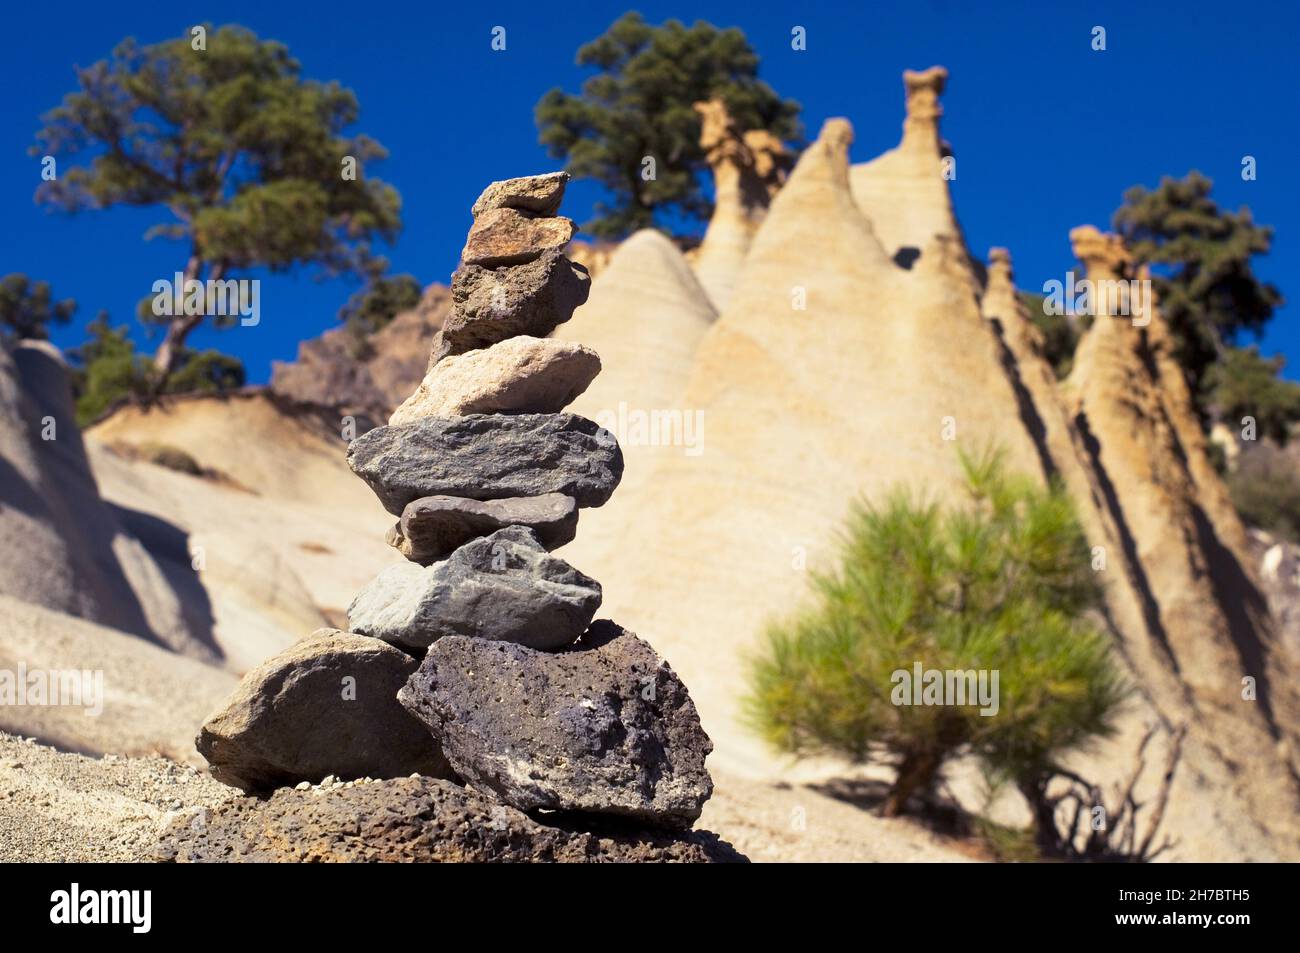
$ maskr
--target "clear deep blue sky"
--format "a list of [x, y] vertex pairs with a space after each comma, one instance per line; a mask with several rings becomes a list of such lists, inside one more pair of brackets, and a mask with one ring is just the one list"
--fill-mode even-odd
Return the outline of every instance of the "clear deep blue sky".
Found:
[[[674, 17], [742, 28], [762, 58], [761, 76], [784, 95], [801, 101], [810, 136], [828, 116], [848, 116], [857, 132], [853, 161], [865, 161], [897, 143], [902, 115], [901, 70], [943, 64], [951, 71], [943, 130], [957, 154], [956, 208], [974, 252], [982, 257], [993, 244], [1011, 248], [1020, 285], [1034, 289], [1072, 266], [1067, 230], [1084, 222], [1106, 226], [1126, 187], [1197, 169], [1211, 177], [1221, 206], [1250, 205], [1257, 221], [1276, 226], [1275, 248], [1256, 268], [1292, 301], [1279, 312], [1262, 346], [1294, 357], [1287, 376], [1300, 376], [1300, 228], [1296, 66], [1300, 40], [1300, 6], [1293, 0], [1235, 3], [989, 2], [721, 3], [636, 3], [651, 23]], [[142, 238], [157, 212], [120, 209], [68, 217], [33, 205], [40, 161], [28, 155], [40, 115], [74, 87], [73, 64], [90, 65], [128, 34], [144, 44], [183, 34], [193, 22], [238, 23], [287, 44], [310, 78], [339, 81], [359, 96], [362, 130], [386, 144], [392, 156], [370, 170], [401, 190], [405, 231], [389, 254], [395, 270], [413, 273], [423, 282], [448, 280], [469, 223], [469, 205], [488, 181], [559, 167], [536, 145], [533, 104], [552, 85], [575, 91], [586, 73], [574, 66], [574, 52], [630, 7], [622, 2], [527, 3], [189, 2], [173, 2], [13, 4], [6, 10], [7, 51], [0, 61], [0, 178], [6, 222], [0, 238], [0, 274], [17, 271], [52, 281], [57, 294], [81, 303], [74, 325], [55, 334], [60, 345], [76, 344], [99, 308], [108, 308], [115, 322], [133, 322], [135, 303], [185, 261], [181, 246]], [[292, 359], [299, 341], [327, 329], [355, 283], [292, 274], [263, 282], [261, 326], [195, 333], [192, 343], [240, 354], [254, 383], [267, 380], [272, 359]], [[596, 196], [593, 185], [575, 184], [564, 210], [582, 222]], [[1239, 163], [1246, 153], [1258, 159], [1258, 180], [1242, 182]], [[791, 51], [790, 30], [796, 24], [807, 27], [807, 51]], [[1090, 50], [1092, 26], [1107, 28], [1107, 51]], [[490, 50], [490, 30], [507, 27], [507, 51]]]

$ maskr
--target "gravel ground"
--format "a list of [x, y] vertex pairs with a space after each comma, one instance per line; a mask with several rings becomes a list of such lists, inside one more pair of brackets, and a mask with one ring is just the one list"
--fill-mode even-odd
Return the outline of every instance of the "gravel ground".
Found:
[[127, 758], [111, 755], [93, 758], [63, 752], [0, 732], [0, 862], [27, 861], [133, 861], [142, 859], [152, 847], [161, 823], [169, 812], [190, 806], [215, 806], [236, 793], [194, 768], [161, 758]]
[[[0, 731], [0, 861], [138, 861], [148, 857], [162, 825], [180, 813], [215, 806], [240, 794], [195, 768], [162, 758], [89, 757], [64, 752]], [[959, 861], [969, 860], [953, 845], [908, 820], [887, 820], [804, 786], [742, 780], [715, 773], [716, 791], [697, 827], [712, 830], [754, 861]]]

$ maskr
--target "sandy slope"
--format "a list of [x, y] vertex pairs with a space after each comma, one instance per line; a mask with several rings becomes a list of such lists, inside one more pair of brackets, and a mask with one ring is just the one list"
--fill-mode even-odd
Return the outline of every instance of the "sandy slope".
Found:
[[233, 689], [237, 679], [229, 673], [158, 647], [143, 639], [8, 597], [0, 597], [0, 670], [17, 673], [20, 663], [30, 672], [89, 670], [102, 673], [103, 703], [100, 715], [88, 715], [86, 707], [45, 705], [0, 705], [0, 729], [33, 735], [67, 750], [94, 752], [110, 751], [130, 755], [162, 754], [179, 761], [203, 764], [192, 743], [200, 721]]
[[213, 806], [230, 796], [231, 790], [196, 769], [161, 758], [130, 759], [111, 755], [96, 759], [63, 752], [0, 732], [0, 862], [29, 861], [134, 861], [146, 857], [168, 812], [184, 806]]
[[[94, 436], [86, 443], [104, 496], [136, 522], [171, 528], [189, 553], [203, 556], [198, 575], [210, 607], [215, 640], [226, 654], [227, 668], [241, 673], [327, 622], [337, 623], [354, 594], [385, 566], [402, 558], [383, 542], [390, 521], [369, 490], [347, 470], [342, 439], [332, 441], [306, 422], [283, 412], [265, 398], [249, 397], [236, 401], [227, 417], [220, 402], [187, 401], [167, 413], [136, 418], [129, 441], [138, 445], [154, 442], [185, 449], [202, 465], [229, 475], [240, 486], [181, 473], [141, 461], [127, 461]], [[118, 442], [128, 439], [110, 420], [96, 430], [102, 439]], [[190, 576], [189, 554], [182, 567]]]

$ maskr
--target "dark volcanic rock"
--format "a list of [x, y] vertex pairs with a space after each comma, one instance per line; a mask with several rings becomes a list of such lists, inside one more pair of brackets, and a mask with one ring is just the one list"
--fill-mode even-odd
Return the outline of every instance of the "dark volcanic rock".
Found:
[[389, 512], [399, 516], [407, 504], [421, 497], [443, 495], [485, 500], [561, 493], [573, 497], [579, 506], [600, 506], [608, 500], [622, 476], [623, 458], [614, 436], [590, 420], [571, 414], [474, 415], [450, 418], [426, 417], [408, 424], [376, 428], [350, 443], [347, 460], [353, 471], [371, 487]]
[[246, 674], [225, 708], [204, 723], [195, 744], [218, 780], [247, 791], [263, 791], [304, 781], [319, 781], [326, 776], [387, 778], [416, 772], [446, 777], [450, 774], [435, 739], [396, 702], [396, 693], [416, 667], [416, 661], [396, 648], [371, 638], [324, 628]]
[[491, 791], [521, 810], [553, 809], [620, 815], [658, 826], [690, 827], [713, 790], [704, 759], [713, 750], [683, 683], [645, 642], [608, 621], [596, 622], [576, 645], [560, 653], [541, 652], [518, 645], [458, 637], [437, 641], [398, 698], [438, 736], [455, 771], [471, 785]]
[[266, 800], [238, 797], [213, 809], [196, 809], [180, 814], [166, 826], [154, 851], [156, 861], [171, 862], [746, 862], [746, 858], [711, 832], [698, 831], [674, 834], [621, 827], [593, 828], [590, 823], [566, 819], [545, 825], [510, 807], [448, 781], [422, 777], [362, 783], [353, 787], [300, 791], [285, 788]]
[[529, 528], [514, 525], [465, 544], [445, 560], [425, 568], [409, 562], [389, 567], [363, 589], [348, 608], [350, 630], [418, 650], [445, 636], [460, 635], [519, 643], [541, 649], [559, 649], [572, 643], [585, 631], [601, 601], [601, 586], [559, 558], [548, 554]]
[[526, 264], [496, 268], [462, 265], [452, 277], [452, 308], [434, 342], [429, 362], [430, 367], [444, 356], [487, 347], [505, 339], [521, 335], [545, 338], [560, 324], [569, 320], [575, 309], [587, 301], [591, 280], [585, 268], [569, 260], [559, 250], [553, 250]]
[[445, 557], [472, 539], [488, 535], [505, 526], [518, 525], [531, 529], [542, 546], [549, 551], [574, 540], [579, 511], [575, 500], [562, 494], [553, 493], [535, 497], [521, 497], [488, 501], [479, 501], [449, 496], [431, 496], [414, 500], [405, 507], [400, 520], [389, 532], [387, 541], [410, 560], [425, 565]]

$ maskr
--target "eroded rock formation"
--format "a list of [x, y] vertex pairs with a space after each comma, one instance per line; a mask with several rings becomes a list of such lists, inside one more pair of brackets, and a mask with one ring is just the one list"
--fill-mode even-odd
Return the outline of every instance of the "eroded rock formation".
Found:
[[715, 98], [693, 105], [701, 120], [701, 145], [713, 174], [715, 207], [702, 243], [693, 253], [692, 260], [697, 275], [715, 309], [722, 310], [729, 301], [737, 278], [754, 236], [765, 217], [772, 198], [783, 184], [792, 163], [792, 156], [781, 140], [765, 129], [740, 131], [722, 99]]
[[426, 369], [428, 351], [450, 308], [451, 294], [447, 286], [434, 283], [427, 287], [417, 308], [399, 314], [377, 332], [361, 341], [347, 328], [333, 328], [317, 338], [301, 342], [295, 362], [273, 362], [270, 390], [295, 402], [333, 408], [378, 424], [386, 419], [419, 382]]
[[[957, 450], [1002, 445], [1014, 470], [1067, 485], [1108, 583], [1105, 619], [1140, 691], [1117, 736], [1086, 763], [1088, 774], [1107, 784], [1129, 768], [1149, 725], [1158, 729], [1146, 759], [1157, 765], [1185, 731], [1165, 826], [1185, 859], [1300, 858], [1294, 736], [1300, 719], [1294, 700], [1295, 662], [1268, 615], [1248, 554], [1246, 534], [1212, 465], [1159, 309], [1133, 297], [1138, 314], [1098, 316], [1079, 346], [1071, 379], [1060, 385], [1043, 355], [1042, 337], [1016, 297], [1009, 252], [994, 250], [985, 269], [968, 253], [945, 180], [956, 170], [938, 127], [946, 70], [906, 73], [907, 113], [901, 145], [871, 162], [849, 168], [850, 125], [830, 120], [802, 158], [752, 238], [729, 304], [698, 339], [689, 379], [677, 402], [706, 421], [698, 454], [664, 453], [621, 488], [618, 504], [601, 513], [601, 535], [620, 540], [633, 519], [658, 529], [635, 563], [617, 559], [617, 547], [585, 548], [583, 536], [570, 546], [604, 583], [604, 607], [674, 658], [707, 722], [738, 724], [744, 657], [769, 619], [784, 613], [806, 592], [806, 568], [828, 568], [830, 541], [853, 497], [876, 498], [898, 484], [921, 486], [942, 498], [958, 488]], [[1142, 281], [1118, 240], [1087, 229], [1073, 236], [1091, 279]], [[739, 772], [771, 770], [770, 756], [738, 731], [714, 755]], [[578, 401], [639, 386], [637, 374], [606, 361], [607, 376]], [[617, 305], [629, 313], [653, 298], [628, 280]], [[591, 332], [637, 334], [638, 326], [611, 323]], [[1152, 769], [1138, 787], [1147, 798], [1159, 782]], [[581, 311], [565, 335], [584, 342]]]
[[948, 185], [957, 174], [956, 158], [940, 134], [939, 122], [944, 112], [940, 101], [949, 73], [940, 65], [921, 71], [906, 70], [903, 75], [906, 98], [906, 116], [899, 146], [868, 162], [853, 166], [850, 175], [853, 197], [870, 220], [883, 247], [902, 267], [911, 267], [936, 237], [947, 240], [973, 288], [978, 291], [977, 269], [969, 257], [954, 210]]
[[199, 612], [182, 598], [188, 593], [169, 566], [154, 557], [124, 523], [126, 515], [102, 500], [75, 417], [67, 369], [57, 349], [45, 341], [24, 341], [11, 348], [0, 345], [0, 594], [72, 615], [151, 640], [164, 647], [205, 662], [221, 663], [223, 653], [210, 637]]
[[1188, 726], [1188, 758], [1197, 776], [1182, 779], [1171, 802], [1171, 825], [1180, 830], [1209, 823], [1241, 844], [1268, 841], [1281, 857], [1300, 850], [1295, 754], [1297, 718], [1295, 664], [1281, 645], [1250, 559], [1245, 531], [1207, 455], [1205, 442], [1181, 369], [1173, 362], [1168, 329], [1155, 302], [1145, 306], [1140, 283], [1144, 279], [1118, 238], [1084, 226], [1070, 233], [1076, 255], [1085, 264], [1099, 310], [1077, 348], [1075, 363], [1064, 389], [1090, 465], [1103, 489], [1099, 504], [1116, 531], [1128, 584], [1134, 590], [1141, 612], [1120, 628], [1121, 644], [1157, 716], [1167, 724]]

